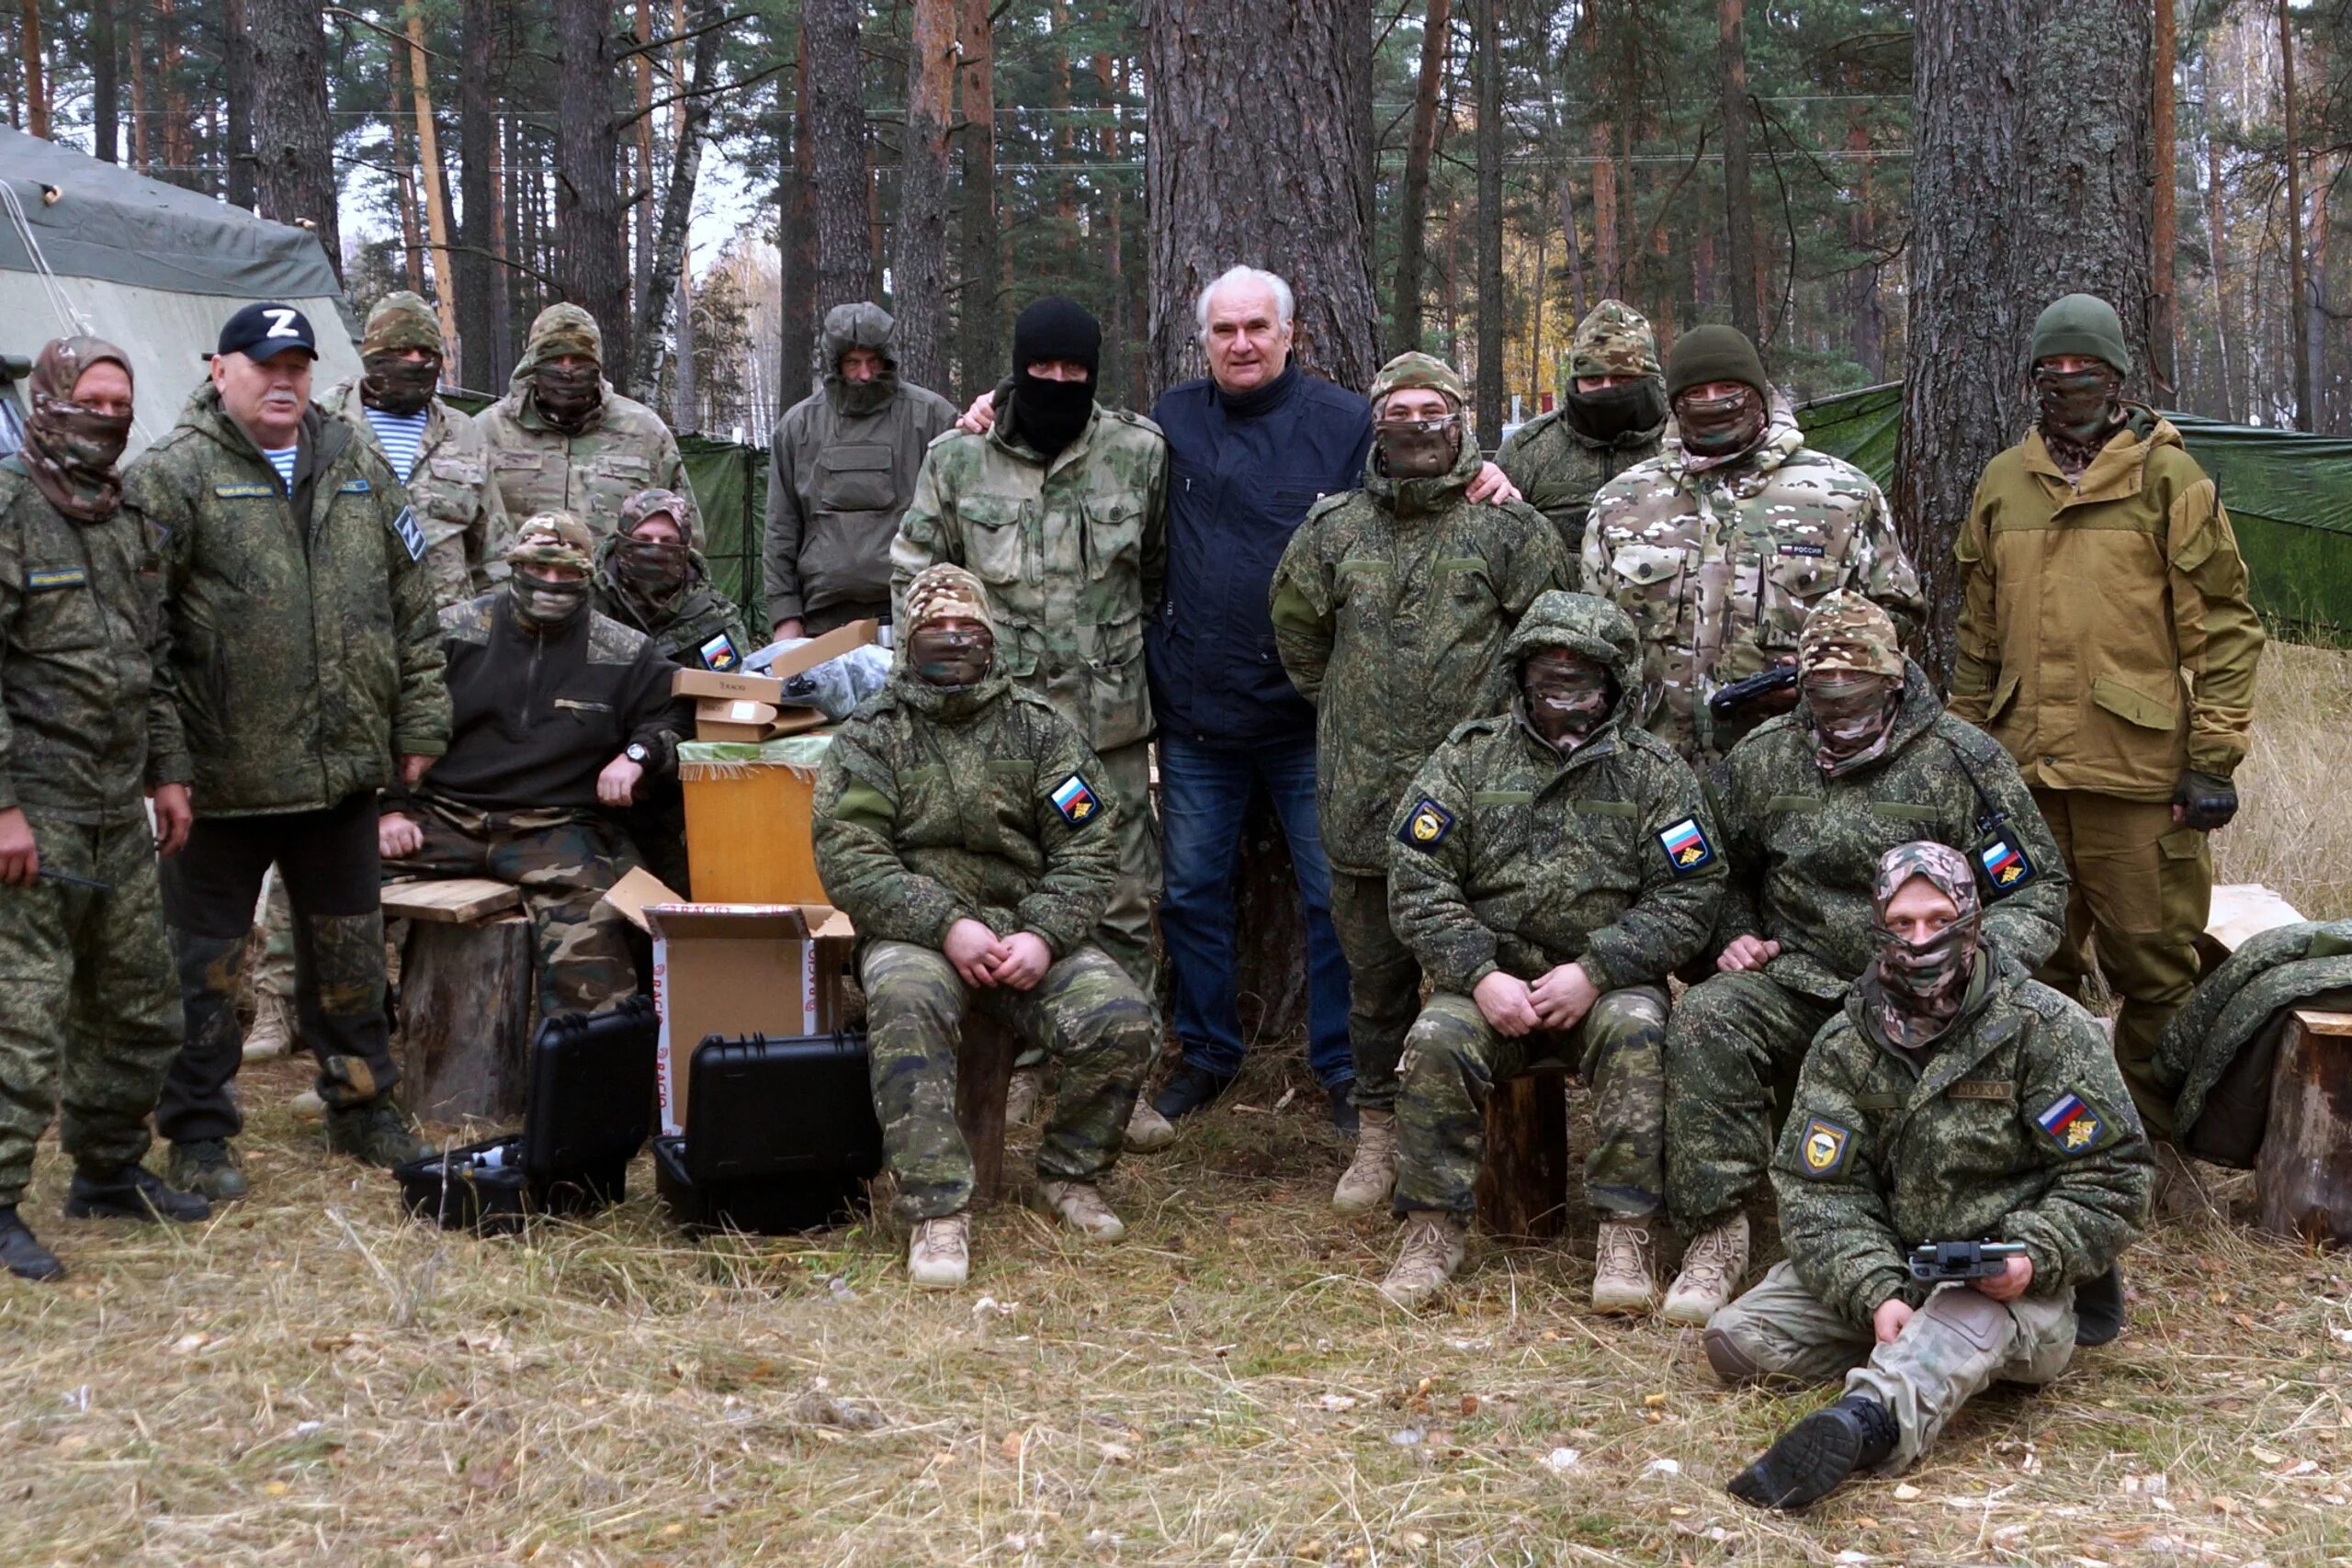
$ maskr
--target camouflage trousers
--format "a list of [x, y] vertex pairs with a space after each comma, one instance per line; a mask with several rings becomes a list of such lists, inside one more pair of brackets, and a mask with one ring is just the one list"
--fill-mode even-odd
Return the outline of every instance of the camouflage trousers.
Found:
[[[1114, 823], [1119, 868], [1111, 898], [1093, 933], [1093, 942], [1129, 976], [1151, 1012], [1155, 1044], [1159, 1034], [1159, 964], [1155, 946], [1153, 913], [1161, 887], [1159, 840], [1151, 808], [1148, 742], [1139, 741], [1102, 755], [1107, 789], [1118, 808]], [[1040, 1066], [1046, 1056], [1040, 1049], [1023, 1049], [1017, 1065], [1026, 1070]]]
[[510, 816], [475, 812], [448, 803], [425, 800], [415, 818], [424, 840], [416, 853], [384, 864], [387, 875], [430, 877], [484, 877], [515, 886], [533, 928], [540, 1018], [569, 1011], [594, 1012], [610, 1010], [637, 990], [637, 974], [625, 918], [601, 897], [635, 863], [618, 834], [599, 822], [579, 819], [529, 826], [517, 825]]
[[1664, 1100], [1663, 1043], [1668, 1002], [1663, 989], [1640, 986], [1603, 993], [1574, 1031], [1507, 1038], [1487, 1022], [1472, 998], [1450, 993], [1433, 995], [1411, 1028], [1404, 1048], [1396, 1114], [1399, 1145], [1395, 1210], [1441, 1210], [1467, 1214], [1474, 1209], [1474, 1186], [1484, 1150], [1486, 1101], [1495, 1085], [1539, 1061], [1576, 1054], [1577, 1070], [1593, 1095], [1593, 1144], [1586, 1162], [1586, 1190], [1591, 1205], [1610, 1219], [1638, 1219], [1656, 1214], [1661, 1206]]
[[1391, 1110], [1396, 1103], [1399, 1090], [1398, 1068], [1407, 1036], [1419, 1010], [1422, 975], [1419, 961], [1395, 933], [1389, 919], [1386, 877], [1363, 875], [1333, 866], [1329, 899], [1331, 919], [1350, 971], [1349, 1039], [1357, 1073], [1351, 1100], [1360, 1109]]
[[151, 1143], [147, 1122], [180, 1043], [180, 1009], [164, 924], [153, 836], [142, 813], [100, 828], [59, 822], [27, 810], [42, 865], [111, 886], [109, 893], [43, 881], [28, 887], [0, 886], [0, 1205], [16, 1204], [32, 1172], [36, 1143], [62, 1105], [61, 1146], [81, 1165], [99, 1170], [140, 1161]]
[[1840, 1004], [1792, 990], [1754, 971], [1715, 974], [1688, 990], [1675, 1006], [1666, 1032], [1666, 1197], [1668, 1212], [1685, 1236], [1727, 1222], [1764, 1183], [1775, 1139], [1776, 1091], [1790, 1091], [1813, 1038]]
[[2053, 1381], [2071, 1363], [2077, 1324], [2070, 1292], [2064, 1298], [2031, 1294], [2003, 1304], [1967, 1286], [1947, 1285], [1931, 1293], [1892, 1344], [1878, 1344], [1870, 1325], [1857, 1325], [1815, 1298], [1789, 1261], [1777, 1262], [1756, 1286], [1713, 1315], [1705, 1333], [1711, 1340], [1721, 1336], [1753, 1371], [1748, 1381], [1815, 1384], [1844, 1378], [1844, 1393], [1871, 1395], [1892, 1411], [1901, 1435], [1882, 1473], [1899, 1473], [1921, 1457], [1966, 1401], [1996, 1381], [2038, 1386]]
[[873, 1095], [888, 1159], [898, 1185], [897, 1213], [909, 1222], [960, 1213], [970, 1201], [975, 1178], [973, 1161], [956, 1118], [957, 1053], [967, 1003], [991, 1009], [1013, 1030], [1018, 1042], [1061, 1059], [1060, 1087], [1036, 1156], [1038, 1175], [1048, 1179], [1094, 1182], [1112, 1168], [1157, 1036], [1152, 1010], [1122, 968], [1093, 946], [1081, 946], [1054, 964], [1033, 989], [1023, 993], [996, 987], [973, 995], [941, 952], [908, 942], [873, 942], [861, 957], [860, 980], [867, 1000]]

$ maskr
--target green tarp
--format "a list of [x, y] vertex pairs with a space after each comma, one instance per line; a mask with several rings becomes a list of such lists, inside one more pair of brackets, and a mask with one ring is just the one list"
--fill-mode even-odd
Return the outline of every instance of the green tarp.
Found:
[[[2256, 605], [2268, 619], [2296, 635], [2334, 638], [2352, 630], [2352, 440], [2231, 424], [2187, 414], [2168, 413], [2193, 456], [2215, 479], [2248, 564]], [[1900, 423], [1901, 387], [1893, 383], [1803, 405], [1798, 413], [1809, 445], [1858, 464], [1886, 487], [1892, 483]]]

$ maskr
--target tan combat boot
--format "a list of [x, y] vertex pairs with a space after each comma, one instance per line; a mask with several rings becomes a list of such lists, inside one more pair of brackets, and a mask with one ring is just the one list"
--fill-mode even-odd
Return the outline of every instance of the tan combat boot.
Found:
[[1643, 1221], [1603, 1223], [1599, 1226], [1596, 1248], [1596, 1271], [1591, 1298], [1592, 1311], [1604, 1314], [1639, 1314], [1648, 1312], [1657, 1292], [1652, 1264], [1653, 1235], [1650, 1222]]
[[1439, 1293], [1463, 1263], [1466, 1249], [1466, 1224], [1461, 1216], [1445, 1212], [1416, 1211], [1407, 1218], [1400, 1255], [1379, 1288], [1390, 1303], [1408, 1311], [1417, 1309]]
[[907, 1264], [910, 1282], [920, 1290], [948, 1290], [963, 1287], [968, 1277], [968, 1214], [959, 1212], [953, 1214], [917, 1222], [910, 1238]]
[[1125, 1224], [1108, 1205], [1094, 1183], [1041, 1180], [1038, 1190], [1044, 1206], [1071, 1227], [1093, 1239], [1107, 1241], [1120, 1240], [1125, 1234]]
[[1365, 1109], [1361, 1113], [1362, 1125], [1353, 1159], [1335, 1188], [1331, 1203], [1336, 1212], [1351, 1214], [1369, 1213], [1386, 1206], [1395, 1186], [1397, 1140], [1394, 1111]]
[[1125, 1133], [1124, 1148], [1147, 1153], [1164, 1148], [1173, 1142], [1176, 1136], [1176, 1129], [1153, 1105], [1150, 1100], [1138, 1096]]
[[1035, 1119], [1042, 1095], [1042, 1074], [1038, 1068], [1020, 1067], [1014, 1070], [1008, 1082], [1003, 1124], [1008, 1128], [1025, 1124]]
[[242, 1057], [249, 1062], [287, 1056], [298, 1043], [298, 1026], [291, 998], [260, 992], [255, 997], [255, 1010], [253, 1024], [244, 1033]]
[[1702, 1327], [1733, 1299], [1747, 1269], [1749, 1258], [1749, 1224], [1745, 1213], [1738, 1213], [1729, 1221], [1695, 1237], [1687, 1248], [1682, 1267], [1665, 1301], [1662, 1314], [1670, 1322]]

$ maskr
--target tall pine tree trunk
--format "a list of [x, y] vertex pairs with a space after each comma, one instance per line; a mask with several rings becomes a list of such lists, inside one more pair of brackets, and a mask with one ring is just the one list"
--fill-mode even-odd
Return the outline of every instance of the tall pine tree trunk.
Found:
[[[675, 103], [670, 171], [651, 243], [652, 266], [639, 303], [632, 381], [650, 392], [654, 384], [662, 322], [669, 317], [671, 297], [682, 276], [694, 198], [698, 182], [701, 156], [712, 110], [713, 96], [697, 91], [709, 85], [718, 73], [725, 28], [705, 28], [694, 40], [689, 79], [681, 87], [698, 94]], [[714, 0], [707, 0], [695, 7], [694, 28], [715, 20]]]
[[906, 121], [901, 152], [899, 209], [892, 261], [892, 301], [899, 376], [909, 384], [930, 389], [945, 385], [945, 308], [948, 204], [949, 124], [956, 73], [956, 0], [915, 0], [909, 45]]
[[483, 391], [501, 390], [506, 368], [506, 348], [493, 321], [493, 294], [505, 289], [505, 276], [496, 262], [494, 171], [499, 137], [492, 82], [492, 15], [496, 0], [463, 0], [459, 27], [458, 135], [460, 209], [458, 249], [451, 266], [460, 334], [466, 350], [461, 379], [466, 386]]
[[2277, 17], [2279, 44], [2286, 215], [2285, 243], [2290, 276], [2289, 325], [2291, 346], [2293, 415], [2295, 429], [2308, 433], [2314, 429], [2314, 399], [2308, 320], [2310, 306], [2303, 238], [2304, 222], [2295, 67], [2296, 48], [2289, 0], [2278, 0]]
[[780, 314], [777, 417], [810, 394], [815, 353], [817, 265], [813, 215], [812, 142], [808, 107], [808, 62], [804, 34], [797, 54], [788, 160], [784, 163], [780, 204]]
[[1745, 0], [1718, 0], [1720, 102], [1724, 150], [1724, 169], [1729, 307], [1734, 326], [1759, 344], [1758, 280], [1749, 164], [1747, 62], [1744, 22]]
[[27, 128], [32, 136], [47, 139], [51, 134], [51, 104], [45, 78], [40, 0], [22, 0], [18, 39], [27, 100]]
[[[88, 22], [88, 44], [92, 78], [92, 111], [95, 155], [104, 162], [119, 163], [119, 43], [114, 11], [120, 0], [90, 0]], [[245, 30], [241, 20], [234, 29], [241, 41]], [[250, 48], [249, 42], [242, 42], [242, 47]]]
[[[227, 199], [232, 206], [251, 210], [257, 199], [253, 134], [253, 53], [247, 0], [225, 0], [222, 16], [222, 85], [225, 106], [225, 148]], [[111, 141], [111, 130], [108, 126], [107, 141]]]
[[1502, 159], [1500, 20], [1500, 0], [1473, 0], [1476, 32], [1476, 153], [1477, 193], [1476, 360], [1475, 389], [1476, 434], [1481, 445], [1499, 445], [1503, 418], [1505, 303], [1502, 256], [1501, 163]]
[[960, 0], [958, 17], [959, 69], [963, 126], [961, 136], [962, 270], [959, 308], [958, 389], [963, 401], [990, 389], [1005, 368], [1001, 329], [1001, 275], [999, 260], [1001, 237], [996, 199], [993, 41], [990, 0]]
[[603, 333], [605, 375], [623, 392], [630, 391], [633, 345], [628, 305], [630, 280], [626, 248], [626, 216], [616, 182], [618, 145], [613, 88], [620, 75], [612, 30], [612, 8], [607, 0], [556, 0], [557, 90], [554, 278], [560, 296], [594, 314]]
[[343, 267], [337, 207], [337, 188], [326, 79], [326, 52], [319, 9], [308, 0], [247, 0], [254, 79], [271, 84], [271, 91], [255, 95], [254, 109], [257, 210], [265, 218], [309, 228], [317, 234], [339, 279]]
[[816, 309], [819, 317], [837, 304], [869, 299], [874, 257], [870, 228], [867, 145], [858, 43], [860, 7], [859, 0], [804, 0], [802, 48], [807, 68], [813, 166], [812, 205], [818, 261]]
[[2152, 207], [2151, 386], [2169, 403], [2177, 385], [2178, 299], [2177, 290], [2177, 134], [2176, 73], [2177, 59], [2177, 0], [2154, 0], [2151, 130], [2153, 175]]
[[1427, 0], [1419, 63], [1398, 208], [1398, 250], [1391, 307], [1392, 330], [1387, 351], [1391, 355], [1419, 349], [1422, 335], [1428, 195], [1438, 130], [1438, 107], [1449, 50], [1452, 0]]

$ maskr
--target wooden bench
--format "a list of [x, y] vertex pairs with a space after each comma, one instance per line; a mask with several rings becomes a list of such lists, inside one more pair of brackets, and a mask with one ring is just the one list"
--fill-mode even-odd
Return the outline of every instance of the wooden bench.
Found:
[[1001, 1196], [1004, 1187], [1003, 1153], [1006, 1100], [1020, 1046], [1012, 1030], [989, 1011], [967, 1004], [957, 1064], [956, 1112], [975, 1168], [974, 1205], [987, 1205]]
[[401, 946], [394, 1056], [401, 1075], [397, 1095], [406, 1110], [425, 1120], [447, 1122], [473, 1118], [509, 1122], [522, 1114], [527, 1085], [527, 1052], [537, 987], [531, 923], [520, 911], [521, 893], [509, 884], [481, 878], [409, 879], [385, 884], [381, 897], [386, 919], [408, 922]]
[[1564, 1061], [1544, 1060], [1495, 1086], [1485, 1107], [1485, 1153], [1474, 1188], [1476, 1220], [1484, 1232], [1510, 1240], [1539, 1241], [1558, 1238], [1566, 1230], [1571, 1169], [1566, 1095], [1568, 1069]]

